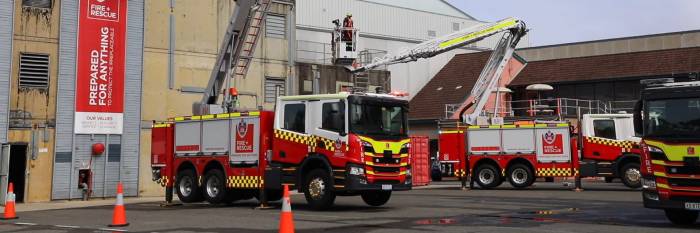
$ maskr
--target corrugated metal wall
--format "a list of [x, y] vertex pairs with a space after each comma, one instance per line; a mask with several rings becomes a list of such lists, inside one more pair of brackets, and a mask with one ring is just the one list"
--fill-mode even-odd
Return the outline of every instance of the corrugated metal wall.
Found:
[[68, 199], [71, 192], [77, 191], [77, 186], [70, 186], [71, 180], [76, 179], [73, 170], [73, 126], [74, 108], [75, 104], [74, 99], [76, 72], [77, 31], [78, 17], [78, 0], [61, 0], [59, 39], [59, 52], [58, 71], [56, 118], [55, 153], [52, 184], [52, 199]]
[[11, 77], [12, 59], [12, 47], [13, 43], [12, 40], [14, 16], [14, 0], [8, 0], [4, 1], [0, 1], [0, 143], [7, 142], [7, 134], [9, 114], [10, 81]]
[[438, 36], [447, 34], [452, 32], [452, 23], [459, 23], [462, 29], [476, 24], [479, 22], [469, 19], [431, 13], [392, 6], [363, 1], [353, 0], [336, 0], [332, 1], [324, 0], [301, 0], [297, 2], [297, 25], [309, 26], [317, 28], [332, 28], [331, 21], [335, 19], [343, 19], [348, 11], [352, 13], [355, 25], [363, 33], [422, 40], [428, 39], [428, 30], [434, 30]]
[[[61, 14], [59, 46], [59, 56], [63, 58], [59, 62], [59, 71], [56, 130], [56, 157], [54, 167], [52, 199], [63, 199], [80, 198], [81, 194], [78, 188], [78, 171], [82, 168], [92, 168], [92, 181], [93, 197], [106, 197], [115, 196], [116, 190], [116, 185], [119, 180], [123, 181], [126, 196], [136, 196], [138, 192], [138, 157], [139, 153], [141, 96], [143, 50], [144, 2], [139, 0], [129, 0], [128, 4], [125, 76], [125, 87], [124, 130], [123, 135], [73, 135], [74, 114], [75, 72], [78, 0], [62, 0], [61, 5]], [[103, 156], [91, 157], [91, 146], [96, 143], [102, 143], [106, 145], [107, 149]]]

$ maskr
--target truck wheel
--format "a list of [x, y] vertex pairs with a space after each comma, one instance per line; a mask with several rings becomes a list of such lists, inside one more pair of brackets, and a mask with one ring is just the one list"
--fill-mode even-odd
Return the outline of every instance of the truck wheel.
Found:
[[511, 185], [515, 188], [521, 189], [531, 186], [534, 181], [534, 175], [531, 169], [527, 166], [523, 164], [515, 164], [509, 168], [507, 173], [508, 175], [508, 180]]
[[673, 223], [677, 225], [691, 225], [695, 223], [698, 218], [700, 212], [696, 211], [692, 211], [676, 209], [665, 209], [665, 214], [668, 219]]
[[361, 196], [364, 202], [369, 205], [377, 207], [386, 204], [389, 200], [391, 196], [391, 191], [368, 191], [362, 193]]
[[621, 179], [622, 181], [627, 187], [636, 189], [641, 187], [641, 180], [640, 165], [637, 163], [630, 163], [625, 165], [624, 165], [621, 170]]
[[226, 202], [227, 195], [226, 193], [227, 189], [225, 185], [226, 179], [225, 181], [224, 175], [222, 171], [217, 169], [214, 169], [207, 172], [204, 179], [204, 185], [203, 189], [205, 198], [209, 203], [214, 204], [218, 204]]
[[484, 164], [477, 167], [476, 177], [476, 181], [479, 186], [485, 189], [493, 188], [498, 186], [502, 181], [501, 175], [498, 169], [492, 165], [488, 164]]
[[308, 173], [304, 182], [304, 188], [303, 188], [306, 200], [312, 209], [318, 210], [322, 210], [327, 209], [333, 205], [336, 196], [332, 189], [330, 179], [328, 172], [322, 169], [315, 169]]
[[177, 192], [178, 197], [182, 203], [187, 203], [198, 202], [202, 200], [200, 190], [197, 184], [195, 172], [189, 169], [178, 172], [176, 179], [175, 188]]

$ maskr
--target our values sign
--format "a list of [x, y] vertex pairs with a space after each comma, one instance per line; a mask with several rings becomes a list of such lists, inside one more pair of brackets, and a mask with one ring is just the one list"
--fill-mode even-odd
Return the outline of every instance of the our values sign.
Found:
[[79, 12], [76, 90], [75, 97], [75, 118], [74, 133], [79, 134], [122, 134], [123, 130], [125, 49], [126, 32], [127, 0], [80, 0]]

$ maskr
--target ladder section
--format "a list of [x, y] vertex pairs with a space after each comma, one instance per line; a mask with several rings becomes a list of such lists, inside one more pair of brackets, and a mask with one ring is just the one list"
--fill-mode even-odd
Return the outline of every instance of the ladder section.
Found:
[[373, 90], [369, 90], [370, 79], [369, 78], [369, 72], [360, 72], [353, 74], [353, 86], [355, 90], [360, 91], [366, 92], [370, 92]]
[[234, 71], [232, 78], [244, 78], [252, 62], [258, 39], [261, 33], [266, 20], [267, 14], [271, 4], [271, 0], [258, 0], [255, 6], [251, 10], [245, 27], [241, 34], [244, 39], [242, 41], [238, 46], [235, 54], [236, 56], [232, 67]]

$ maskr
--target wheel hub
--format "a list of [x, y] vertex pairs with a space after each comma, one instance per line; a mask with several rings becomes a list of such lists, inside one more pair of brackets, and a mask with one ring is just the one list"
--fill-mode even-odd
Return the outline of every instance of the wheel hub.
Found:
[[629, 168], [625, 173], [626, 176], [629, 181], [635, 183], [640, 181], [641, 177], [640, 171], [638, 169], [634, 168]]
[[309, 182], [309, 184], [308, 188], [310, 196], [314, 199], [321, 199], [325, 192], [325, 184], [322, 178], [315, 178]]
[[207, 180], [206, 187], [207, 194], [211, 197], [215, 197], [219, 195], [219, 193], [221, 190], [219, 189], [220, 183], [219, 177], [213, 176]]
[[192, 189], [193, 181], [191, 177], [185, 176], [186, 177], [182, 177], [179, 183], [179, 189], [180, 193], [184, 196], [190, 196], [192, 192]]
[[484, 184], [488, 184], [493, 183], [495, 178], [495, 174], [490, 170], [481, 170], [479, 173], [479, 180]]
[[513, 181], [514, 182], [518, 184], [523, 184], [527, 181], [528, 177], [527, 172], [520, 168], [516, 168], [512, 173], [511, 177]]

